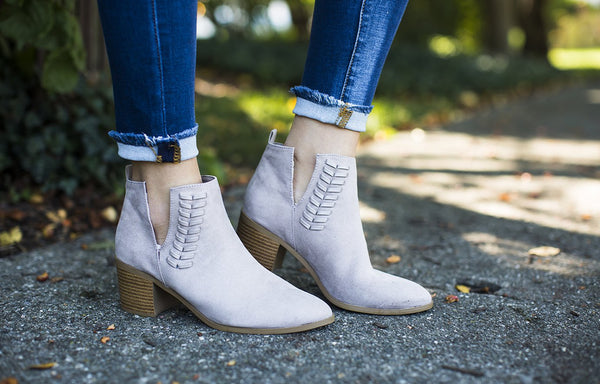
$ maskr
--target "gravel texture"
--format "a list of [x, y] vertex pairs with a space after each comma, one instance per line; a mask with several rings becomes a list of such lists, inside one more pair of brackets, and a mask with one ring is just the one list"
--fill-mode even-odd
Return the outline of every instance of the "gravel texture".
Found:
[[[394, 317], [363, 315], [335, 309], [336, 321], [330, 326], [299, 334], [271, 336], [239, 335], [209, 329], [184, 308], [167, 311], [155, 318], [142, 318], [120, 310], [111, 232], [88, 233], [75, 241], [0, 259], [0, 379], [14, 377], [20, 382], [219, 383], [223, 382], [380, 383], [600, 383], [600, 121], [600, 84], [588, 84], [530, 97], [469, 116], [462, 121], [436, 129], [399, 134], [386, 141], [372, 143], [361, 149], [359, 178], [363, 221], [375, 267], [418, 281], [434, 294], [434, 309], [421, 314]], [[277, 272], [302, 289], [320, 295], [315, 283], [290, 256]], [[227, 190], [225, 200], [234, 223], [239, 210], [243, 187]], [[548, 257], [528, 255], [529, 249], [539, 246], [559, 247], [560, 254]], [[486, 293], [458, 293], [456, 284], [490, 288]], [[49, 369], [31, 369], [35, 364], [56, 363]], [[392, 254], [402, 257], [398, 264], [385, 262]], [[35, 277], [47, 271], [50, 279], [40, 283]], [[446, 295], [457, 295], [458, 302], [447, 303]]]

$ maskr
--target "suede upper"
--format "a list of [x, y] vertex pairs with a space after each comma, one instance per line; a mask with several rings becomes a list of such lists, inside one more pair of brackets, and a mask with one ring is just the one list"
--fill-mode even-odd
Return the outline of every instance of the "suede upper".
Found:
[[357, 187], [356, 160], [352, 157], [328, 154], [316, 155], [316, 163], [312, 177], [302, 198], [295, 204], [293, 200], [292, 182], [293, 178], [293, 149], [274, 142], [273, 132], [263, 156], [247, 190], [243, 210], [249, 218], [286, 242], [311, 265], [329, 294], [341, 302], [356, 306], [387, 309], [419, 307], [431, 303], [431, 295], [423, 288], [414, 282], [373, 269], [371, 264], [360, 218]]
[[164, 244], [157, 246], [150, 221], [145, 189], [145, 183], [128, 180], [122, 215], [117, 229], [116, 242], [117, 259], [154, 277], [181, 295], [206, 317], [222, 325], [255, 328], [277, 328], [294, 327], [324, 320], [333, 316], [330, 307], [319, 299], [298, 289], [264, 268], [248, 253], [234, 231], [225, 210], [217, 180], [211, 176], [203, 176], [203, 183], [172, 188], [170, 192], [171, 205], [169, 229]]

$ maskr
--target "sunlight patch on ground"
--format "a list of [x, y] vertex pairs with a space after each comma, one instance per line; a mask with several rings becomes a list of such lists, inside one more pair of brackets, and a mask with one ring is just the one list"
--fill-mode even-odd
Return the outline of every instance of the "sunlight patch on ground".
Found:
[[561, 251], [557, 256], [549, 257], [541, 257], [533, 256], [528, 253], [529, 249], [540, 244], [530, 244], [520, 241], [504, 238], [483, 232], [469, 232], [462, 235], [465, 240], [483, 252], [490, 255], [496, 256], [499, 261], [509, 263], [517, 268], [542, 270], [572, 276], [578, 276], [586, 273], [591, 270], [598, 268], [599, 262], [591, 259], [582, 258], [576, 255]]
[[596, 48], [566, 49], [557, 48], [550, 50], [548, 58], [552, 65], [557, 68], [562, 70], [585, 69], [600, 69], [600, 47]]
[[521, 139], [506, 137], [496, 138], [474, 137], [460, 133], [435, 131], [427, 133], [427, 139], [420, 143], [414, 141], [410, 133], [401, 133], [394, 140], [379, 144], [377, 153], [366, 155], [376, 157], [380, 165], [390, 169], [374, 173], [369, 182], [379, 187], [394, 189], [405, 194], [433, 199], [438, 202], [487, 215], [509, 219], [528, 221], [544, 226], [558, 228], [568, 227], [581, 233], [600, 234], [600, 169], [598, 169], [600, 156], [600, 145], [593, 141], [552, 139], [544, 138]]
[[362, 222], [377, 223], [383, 222], [385, 220], [386, 216], [385, 212], [374, 208], [362, 202], [359, 202], [360, 213], [360, 217]]

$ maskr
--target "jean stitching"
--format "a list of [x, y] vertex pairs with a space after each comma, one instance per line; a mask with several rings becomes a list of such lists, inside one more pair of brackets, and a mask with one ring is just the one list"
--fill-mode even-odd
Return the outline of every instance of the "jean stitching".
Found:
[[363, 18], [364, 8], [365, 8], [366, 0], [363, 0], [361, 6], [359, 17], [358, 26], [355, 40], [350, 60], [347, 69], [340, 97], [340, 100], [344, 101], [347, 86], [352, 69], [353, 64], [360, 37]]
[[162, 60], [160, 40], [160, 36], [158, 30], [158, 22], [156, 8], [156, 1], [154, 0], [152, 4], [153, 26], [157, 51], [158, 66], [160, 85], [161, 112], [162, 122], [162, 126], [164, 134], [168, 136], [166, 125], [166, 108], [164, 94], [164, 86], [163, 65]]

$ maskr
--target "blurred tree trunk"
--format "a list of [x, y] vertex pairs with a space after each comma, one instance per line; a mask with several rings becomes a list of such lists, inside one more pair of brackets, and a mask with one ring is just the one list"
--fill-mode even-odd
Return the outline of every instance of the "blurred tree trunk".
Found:
[[310, 36], [310, 27], [309, 23], [312, 15], [312, 9], [308, 7], [305, 1], [299, 0], [288, 0], [287, 2], [290, 9], [292, 20], [293, 27], [297, 31], [298, 35], [298, 40], [303, 41], [308, 41]]
[[525, 35], [525, 43], [523, 49], [525, 54], [547, 58], [549, 48], [547, 38], [548, 31], [545, 16], [546, 9], [548, 5], [548, 0], [517, 0], [518, 22]]
[[484, 14], [486, 26], [484, 33], [486, 47], [490, 52], [506, 54], [509, 53], [508, 33], [513, 21], [513, 17], [514, 9], [511, 1], [503, 0], [484, 0]]
[[101, 74], [107, 70], [108, 66], [108, 60], [105, 48], [98, 10], [96, 1], [82, 0], [76, 1], [76, 14], [79, 20], [82, 33], [83, 44], [86, 51], [86, 69], [85, 74], [89, 81], [97, 81]]

